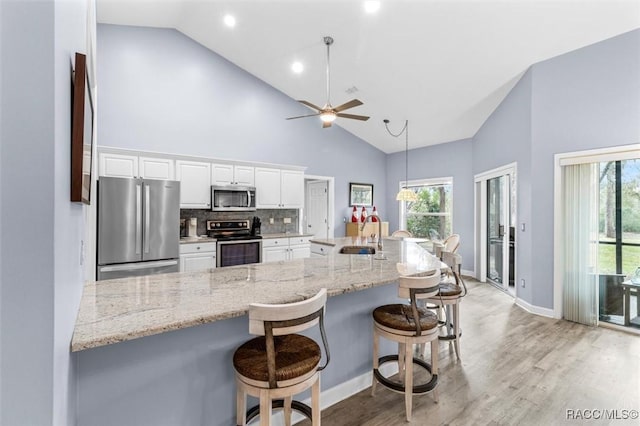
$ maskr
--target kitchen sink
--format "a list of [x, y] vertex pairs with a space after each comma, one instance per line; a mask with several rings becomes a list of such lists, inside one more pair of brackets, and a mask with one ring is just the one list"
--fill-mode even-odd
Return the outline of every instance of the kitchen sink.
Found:
[[344, 246], [340, 249], [339, 253], [344, 254], [365, 254], [367, 255], [376, 253], [376, 249], [374, 247], [368, 246]]

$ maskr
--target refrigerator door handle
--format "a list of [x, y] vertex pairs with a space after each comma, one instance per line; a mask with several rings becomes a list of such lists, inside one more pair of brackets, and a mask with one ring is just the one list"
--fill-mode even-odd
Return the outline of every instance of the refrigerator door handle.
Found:
[[136, 227], [135, 254], [141, 254], [141, 243], [142, 237], [141, 233], [142, 229], [142, 216], [141, 189], [141, 185], [137, 183], [136, 188]]
[[148, 185], [145, 185], [145, 217], [144, 240], [144, 253], [149, 253], [150, 231], [150, 189]]
[[147, 262], [132, 264], [128, 264], [108, 266], [104, 266], [100, 267], [100, 272], [110, 272], [131, 270], [142, 269], [146, 269], [156, 267], [174, 266], [179, 262], [176, 260], [164, 260], [166, 261]]

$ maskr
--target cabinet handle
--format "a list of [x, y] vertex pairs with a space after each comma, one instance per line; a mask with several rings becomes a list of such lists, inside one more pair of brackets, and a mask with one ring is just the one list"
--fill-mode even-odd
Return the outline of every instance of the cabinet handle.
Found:
[[197, 250], [200, 250], [200, 247], [197, 247]]

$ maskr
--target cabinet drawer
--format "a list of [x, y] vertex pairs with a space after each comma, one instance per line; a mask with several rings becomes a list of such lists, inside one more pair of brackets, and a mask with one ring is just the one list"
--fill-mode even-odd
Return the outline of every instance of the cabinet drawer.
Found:
[[212, 242], [208, 243], [202, 243], [180, 244], [180, 254], [196, 253], [207, 252], [216, 252], [216, 242]]
[[334, 247], [322, 244], [311, 243], [311, 253], [322, 255], [324, 256], [332, 253], [334, 248]]
[[292, 245], [306, 245], [310, 244], [310, 241], [311, 237], [304, 236], [302, 237], [290, 237], [289, 240], [289, 244]]
[[287, 238], [268, 238], [262, 240], [262, 244], [263, 248], [270, 247], [283, 247], [288, 248], [289, 244], [289, 239]]

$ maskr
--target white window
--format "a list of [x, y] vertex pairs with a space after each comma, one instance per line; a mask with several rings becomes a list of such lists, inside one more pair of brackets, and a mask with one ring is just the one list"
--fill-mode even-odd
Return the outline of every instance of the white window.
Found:
[[416, 237], [423, 237], [433, 239], [443, 239], [452, 234], [452, 198], [453, 180], [450, 176], [446, 178], [429, 179], [409, 181], [407, 186], [404, 182], [400, 182], [400, 188], [407, 187], [418, 194], [418, 202], [400, 202], [400, 229], [408, 230]]

